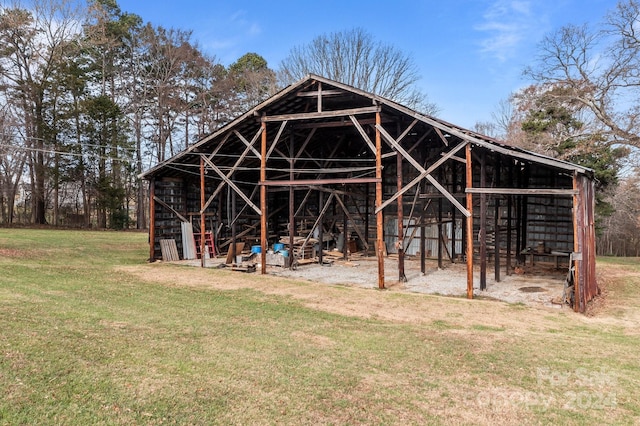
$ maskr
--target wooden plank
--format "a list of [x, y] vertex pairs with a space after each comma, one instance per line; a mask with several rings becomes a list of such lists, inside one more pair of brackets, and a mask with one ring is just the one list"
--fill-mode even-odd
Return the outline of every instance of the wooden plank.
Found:
[[341, 184], [350, 184], [373, 183], [379, 182], [377, 178], [336, 178], [334, 179], [311, 179], [289, 180], [272, 180], [260, 182], [260, 186], [309, 186], [318, 185]]
[[[229, 248], [225, 262], [227, 264], [231, 264], [236, 263], [234, 257], [233, 259], [234, 254], [234, 250], [231, 249], [233, 248]], [[243, 251], [245, 244], [244, 242], [236, 242], [235, 247], [235, 252], [236, 256], [241, 254], [240, 253]]]
[[562, 189], [540, 188], [466, 188], [465, 193], [479, 194], [502, 195], [548, 195], [569, 196], [573, 196], [577, 194], [577, 191], [572, 189]]
[[154, 195], [153, 195], [152, 199], [159, 204], [166, 208], [172, 212], [183, 222], [188, 222], [188, 219], [183, 216], [182, 214], [178, 212], [165, 202], [158, 197]]
[[174, 239], [159, 239], [161, 250], [163, 261], [176, 261], [180, 260], [178, 253], [176, 242]]
[[375, 146], [358, 121], [355, 117], [354, 115], [350, 115], [349, 117], [351, 121], [358, 131], [365, 142], [369, 147], [374, 155], [375, 155], [376, 151], [376, 147]]
[[378, 112], [379, 107], [376, 106], [372, 107], [366, 107], [333, 111], [318, 112], [312, 113], [282, 114], [283, 115], [265, 116], [261, 118], [263, 122], [302, 120], [320, 119], [338, 117], [345, 117], [351, 115], [374, 113]]

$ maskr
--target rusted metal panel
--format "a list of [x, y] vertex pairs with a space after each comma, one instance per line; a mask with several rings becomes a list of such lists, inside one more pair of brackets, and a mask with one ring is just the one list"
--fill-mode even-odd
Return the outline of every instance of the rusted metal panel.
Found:
[[595, 265], [596, 267], [595, 244], [595, 205], [594, 182], [583, 175], [578, 175], [575, 180], [578, 193], [578, 199], [576, 215], [576, 230], [578, 246], [578, 250], [581, 255], [580, 260], [575, 260], [576, 270], [576, 280], [575, 309], [580, 312], [585, 312], [588, 302], [592, 300], [599, 292], [597, 283]]

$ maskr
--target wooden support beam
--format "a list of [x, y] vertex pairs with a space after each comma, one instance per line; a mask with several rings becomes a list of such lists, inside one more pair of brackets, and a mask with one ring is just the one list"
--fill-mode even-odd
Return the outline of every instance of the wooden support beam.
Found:
[[[292, 271], [295, 266], [295, 262], [293, 262], [293, 249], [296, 232], [295, 217], [295, 191], [293, 186], [289, 186], [289, 254], [290, 258], [289, 267]], [[295, 137], [294, 132], [290, 132], [289, 150], [290, 154], [290, 180], [294, 181], [294, 166], [295, 162], [294, 153], [294, 149]]]
[[[319, 215], [320, 222], [319, 225], [318, 236], [319, 244], [318, 263], [323, 266], [323, 261], [324, 239], [324, 219], [323, 215]], [[324, 192], [318, 190], [318, 208], [323, 205]], [[291, 245], [291, 253], [292, 251], [293, 244]], [[289, 262], [292, 263], [294, 262]]]
[[411, 164], [420, 172], [425, 172], [425, 170], [420, 163], [416, 160], [395, 140], [384, 128], [380, 123], [380, 125], [376, 124], [376, 128], [392, 148], [399, 153]]
[[[205, 236], [206, 226], [206, 218], [204, 213], [205, 209], [206, 195], [205, 197], [205, 157], [201, 155], [200, 160], [200, 203], [201, 207], [200, 216], [200, 235], [201, 233], [200, 244], [201, 267], [206, 267], [206, 258], [205, 254], [206, 240]], [[207, 161], [211, 160], [206, 159]]]
[[363, 235], [355, 224], [356, 223], [352, 216], [351, 215], [342, 199], [341, 198], [336, 196], [335, 198], [337, 202], [341, 207], [347, 217], [354, 225], [354, 229], [365, 246], [365, 249], [368, 249], [368, 245]]
[[219, 175], [243, 200], [259, 214], [262, 214], [262, 209], [258, 208], [244, 193], [238, 186], [234, 183], [210, 160], [205, 157], [201, 157], [207, 165]]
[[[398, 268], [398, 278], [399, 282], [406, 282], [407, 280], [405, 271], [404, 252], [404, 220], [403, 197], [401, 196], [397, 198], [397, 232]], [[403, 178], [403, 172], [402, 155], [398, 152], [396, 156], [396, 161], [397, 191], [402, 190]]]
[[[443, 261], [443, 247], [444, 243], [443, 238], [443, 199], [439, 197], [438, 202], [438, 225], [437, 223], [438, 240], [437, 244], [438, 250], [437, 256], [438, 262], [438, 268], [442, 269], [444, 268]], [[441, 167], [438, 174], [441, 181], [443, 176]]]
[[435, 127], [433, 127], [436, 132], [440, 138], [443, 142], [445, 146], [449, 146], [448, 140], [445, 137], [439, 128]]
[[[580, 242], [580, 237], [579, 233], [583, 230], [580, 229], [580, 218], [581, 212], [580, 199], [578, 189], [578, 177], [577, 172], [574, 172], [572, 180], [573, 182], [573, 189], [577, 191], [573, 198], [573, 206], [572, 210], [573, 214], [573, 253], [581, 253]], [[581, 255], [579, 259], [574, 259], [574, 255], [570, 257], [570, 266], [573, 266], [574, 280], [574, 304], [573, 308], [575, 312], [579, 312], [582, 299], [582, 292], [583, 290], [580, 285], [580, 270], [581, 272], [580, 263], [582, 262]]]
[[330, 194], [330, 195], [327, 200], [316, 220], [311, 230], [305, 238], [301, 246], [301, 249], [304, 250], [316, 227], [321, 223], [322, 219], [328, 208], [329, 208], [334, 197], [337, 198], [334, 194]]
[[155, 261], [155, 203], [155, 178], [152, 178], [149, 183], [150, 200], [149, 205], [149, 242], [150, 246], [149, 259], [150, 263]]
[[[251, 149], [254, 149], [253, 145], [262, 131], [258, 131], [252, 140], [240, 156], [236, 161], [230, 171], [225, 175], [228, 179], [237, 169], [244, 160], [248, 154]], [[225, 186], [228, 180], [223, 179], [214, 191], [205, 204], [205, 210]], [[212, 163], [212, 158], [208, 158], [209, 162]], [[240, 137], [242, 136], [238, 133]]]
[[310, 179], [288, 180], [272, 180], [263, 182], [259, 182], [261, 186], [304, 186], [325, 185], [336, 184], [347, 185], [351, 184], [374, 183], [379, 182], [378, 178], [345, 178], [323, 179]]
[[372, 107], [366, 107], [340, 110], [309, 113], [286, 114], [270, 116], [264, 116], [261, 121], [266, 122], [281, 121], [306, 120], [321, 119], [337, 117], [346, 117], [350, 115], [355, 115], [375, 113], [379, 111], [379, 106], [374, 106]]
[[374, 156], [376, 152], [376, 148], [373, 142], [372, 142], [367, 134], [354, 115], [350, 115], [349, 117], [351, 121], [358, 131], [365, 142], [369, 147], [374, 154]]
[[295, 156], [294, 163], [298, 160], [301, 155], [304, 151], [314, 135], [317, 129], [313, 128], [309, 133], [301, 146]]
[[154, 195], [153, 194], [152, 200], [156, 202], [169, 210], [173, 213], [183, 222], [189, 222], [189, 220], [184, 216], [173, 208], [168, 204], [158, 197]]
[[262, 133], [263, 129], [261, 126], [260, 128], [256, 133], [252, 139], [251, 141], [247, 141], [242, 134], [238, 131], [234, 129], [233, 131], [234, 133], [243, 144], [253, 152], [257, 159], [261, 160], [261, 155], [255, 147], [253, 146]]
[[451, 194], [434, 178], [429, 174], [425, 176], [433, 186], [440, 192], [459, 210], [467, 217], [471, 215], [471, 212], [469, 211]]
[[562, 189], [540, 188], [466, 188], [465, 193], [497, 195], [532, 195], [539, 196], [546, 195], [569, 196], [573, 196], [578, 192], [572, 189]]
[[319, 90], [317, 91], [310, 91], [300, 92], [296, 93], [296, 96], [301, 97], [316, 97], [320, 96], [324, 97], [331, 96], [338, 96], [343, 95], [347, 92], [345, 92], [341, 90]]
[[[266, 274], [266, 262], [267, 246], [268, 244], [267, 239], [268, 235], [267, 230], [267, 187], [264, 185], [260, 185], [260, 209], [261, 239], [260, 237], [261, 245], [261, 274]], [[263, 115], [263, 120], [261, 125], [263, 130], [261, 134], [261, 155], [260, 178], [260, 183], [266, 182], [266, 171], [267, 149], [267, 133], [265, 117]]]
[[[466, 218], [466, 250], [467, 272], [467, 299], [473, 299], [473, 217], [472, 213], [473, 207], [473, 197], [472, 193], [467, 193], [466, 200], [466, 204], [467, 210], [470, 214]], [[465, 148], [466, 166], [466, 188], [471, 188], [473, 185], [472, 164], [471, 155], [471, 146], [467, 143]]]
[[382, 145], [380, 129], [381, 127], [381, 115], [379, 111], [376, 111], [376, 132], [375, 136], [376, 156], [376, 199], [375, 203], [376, 219], [376, 250], [378, 266], [378, 289], [385, 289], [384, 276], [384, 254], [383, 223], [382, 194], [383, 189], [382, 186]]
[[[494, 217], [494, 278], [496, 282], [500, 282], [501, 278], [500, 263], [501, 230], [500, 215], [500, 197], [494, 197], [495, 210]], [[501, 165], [500, 156], [496, 154], [494, 169], [494, 181], [492, 186], [499, 186], [501, 182]]]
[[[408, 184], [400, 191], [396, 192], [393, 196], [380, 205], [380, 207], [377, 207], [376, 212], [377, 214], [377, 208], [382, 209], [393, 202], [399, 196], [403, 194], [420, 182], [429, 175], [441, 165], [444, 163], [456, 153], [463, 148], [469, 143], [463, 142], [455, 147], [426, 169], [421, 167], [422, 171], [420, 175], [414, 179]], [[463, 212], [465, 215], [467, 214]]]
[[285, 129], [288, 122], [286, 120], [282, 122], [280, 127], [273, 142], [272, 142], [270, 147], [267, 153], [267, 159], [269, 159], [278, 142], [279, 142], [281, 136]]
[[[486, 234], [487, 230], [486, 228], [487, 212], [487, 198], [486, 193], [480, 193], [480, 224], [479, 239], [480, 249], [479, 247], [480, 255], [480, 290], [485, 291], [487, 287], [487, 251], [486, 242], [487, 238]], [[480, 155], [480, 188], [486, 188], [486, 153], [483, 149]]]

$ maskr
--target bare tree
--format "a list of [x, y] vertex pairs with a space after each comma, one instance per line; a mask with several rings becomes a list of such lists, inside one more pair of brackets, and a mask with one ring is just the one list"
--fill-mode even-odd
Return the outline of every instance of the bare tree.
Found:
[[637, 30], [640, 23], [640, 3], [636, 0], [623, 0], [618, 3], [617, 8], [606, 17], [606, 23], [599, 28], [592, 28], [588, 25], [578, 26], [570, 25], [562, 28], [546, 36], [540, 45], [538, 59], [534, 65], [526, 70], [525, 74], [552, 90], [546, 91], [567, 104], [578, 104], [588, 110], [603, 127], [612, 144], [617, 143], [640, 148], [640, 72], [640, 44], [638, 40]]
[[27, 8], [17, 3], [12, 6], [0, 9], [0, 77], [2, 81], [3, 98], [21, 109], [22, 125], [25, 137], [31, 148], [29, 162], [31, 169], [32, 182], [33, 216], [35, 223], [46, 223], [46, 179], [49, 157], [47, 150], [51, 142], [48, 138], [45, 111], [45, 105], [55, 86], [53, 77], [57, 68], [61, 65], [64, 51], [80, 31], [78, 10], [74, 2], [65, 0], [32, 0]]
[[430, 114], [438, 112], [436, 106], [428, 101], [427, 96], [416, 86], [420, 77], [416, 66], [411, 57], [395, 47], [375, 41], [371, 35], [361, 28], [351, 30], [332, 33], [318, 36], [308, 44], [294, 47], [280, 65], [279, 78], [282, 83], [289, 84], [302, 78], [309, 73], [320, 75], [384, 97]]

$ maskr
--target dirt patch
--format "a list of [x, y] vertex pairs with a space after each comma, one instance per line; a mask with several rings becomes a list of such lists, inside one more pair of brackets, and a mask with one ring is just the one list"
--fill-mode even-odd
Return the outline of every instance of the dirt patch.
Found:
[[[142, 280], [169, 286], [213, 289], [227, 291], [242, 289], [252, 289], [267, 295], [291, 297], [309, 308], [342, 315], [416, 324], [429, 324], [445, 319], [449, 328], [460, 328], [455, 332], [473, 332], [471, 325], [508, 329], [517, 334], [517, 330], [542, 330], [558, 325], [548, 318], [549, 312], [575, 317], [577, 321], [584, 321], [585, 317], [567, 309], [550, 309], [540, 305], [538, 314], [532, 315], [533, 311], [520, 304], [508, 304], [492, 300], [470, 300], [460, 297], [445, 297], [441, 295], [407, 291], [406, 285], [399, 285], [388, 290], [377, 290], [373, 284], [366, 287], [353, 284], [333, 285], [274, 275], [247, 274], [214, 269], [186, 267], [162, 263], [122, 267], [118, 271], [133, 275]], [[464, 288], [457, 287], [457, 295], [466, 292]], [[438, 271], [444, 276], [448, 272]], [[329, 268], [317, 266], [323, 270]], [[514, 291], [520, 293], [516, 287]]]

